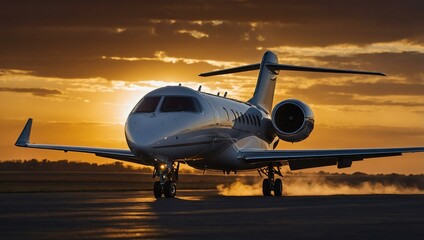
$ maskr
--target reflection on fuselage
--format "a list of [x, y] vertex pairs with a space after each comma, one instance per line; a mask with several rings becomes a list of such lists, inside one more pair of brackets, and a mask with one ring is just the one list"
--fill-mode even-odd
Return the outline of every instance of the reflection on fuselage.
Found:
[[238, 148], [269, 149], [277, 139], [274, 134], [269, 134], [272, 125], [268, 114], [254, 106], [242, 102], [197, 91], [181, 86], [160, 88], [147, 94], [135, 107], [127, 119], [125, 131], [128, 144], [132, 152], [143, 159], [147, 163], [153, 164], [157, 162], [185, 161], [193, 167], [201, 169], [222, 169], [224, 165], [229, 169], [244, 169], [245, 164], [237, 159]]

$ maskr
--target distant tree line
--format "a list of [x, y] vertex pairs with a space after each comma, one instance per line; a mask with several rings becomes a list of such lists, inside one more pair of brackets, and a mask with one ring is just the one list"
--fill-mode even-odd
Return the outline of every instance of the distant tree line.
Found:
[[102, 164], [83, 162], [64, 160], [52, 161], [44, 159], [45, 160], [30, 159], [32, 160], [16, 160], [0, 161], [0, 171], [61, 171], [84, 172], [147, 172], [151, 173], [151, 169], [147, 167], [134, 167], [130, 165], [124, 165], [124, 163], [119, 161], [115, 161], [114, 163], [106, 164]]
[[[90, 163], [86, 162], [63, 160], [52, 161], [45, 159], [43, 160], [32, 159], [28, 160], [12, 160], [0, 161], [0, 172], [13, 171], [37, 171], [68, 172], [122, 172], [145, 173], [152, 173], [152, 168], [141, 165], [138, 168], [131, 165], [127, 165], [120, 161], [115, 161], [114, 163], [104, 164]], [[406, 175], [393, 173], [391, 174], [368, 174], [360, 172], [356, 172], [352, 174], [326, 172], [322, 171], [309, 173], [305, 172], [288, 171], [283, 174], [289, 176], [302, 176], [315, 175], [328, 177], [331, 176], [336, 177], [355, 176], [357, 180], [359, 176], [365, 179], [379, 177], [397, 179], [408, 176]], [[408, 177], [418, 177], [424, 181], [424, 173], [415, 175], [411, 174]], [[193, 171], [189, 169], [180, 169], [180, 173], [193, 173]], [[215, 172], [208, 172], [208, 174], [221, 175], [221, 172]], [[250, 176], [256, 175], [254, 172], [250, 172]], [[423, 189], [424, 187], [424, 182], [423, 183]]]

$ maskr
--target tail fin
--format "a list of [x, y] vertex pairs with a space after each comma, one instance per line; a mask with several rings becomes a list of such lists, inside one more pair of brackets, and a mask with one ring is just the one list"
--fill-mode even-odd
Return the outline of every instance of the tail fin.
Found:
[[252, 98], [248, 102], [261, 108], [268, 113], [270, 113], [272, 109], [275, 88], [278, 71], [271, 70], [266, 66], [269, 64], [278, 64], [278, 58], [272, 51], [268, 51], [264, 53], [260, 66], [260, 69], [255, 90]]
[[278, 72], [267, 68], [268, 64], [278, 65], [278, 59], [276, 55], [270, 51], [267, 51], [263, 56], [261, 63], [259, 63], [248, 65], [232, 68], [220, 70], [210, 72], [202, 73], [199, 76], [205, 77], [225, 74], [241, 72], [255, 70], [260, 70], [257, 82], [255, 91], [253, 96], [248, 102], [261, 108], [267, 112], [271, 112], [274, 93], [275, 87], [275, 82]]
[[278, 58], [271, 50], [264, 53], [261, 63], [248, 65], [232, 68], [203, 73], [199, 75], [204, 77], [232, 73], [256, 70], [260, 70], [255, 90], [253, 97], [248, 102], [261, 108], [269, 113], [272, 109], [276, 80], [280, 70], [291, 71], [321, 72], [330, 73], [337, 73], [360, 74], [372, 75], [387, 76], [383, 73], [366, 71], [350, 70], [323, 68], [278, 64]]

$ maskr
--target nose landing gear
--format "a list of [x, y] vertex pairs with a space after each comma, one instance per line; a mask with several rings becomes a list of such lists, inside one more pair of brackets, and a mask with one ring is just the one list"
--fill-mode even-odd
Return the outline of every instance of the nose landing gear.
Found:
[[262, 176], [262, 174], [266, 176], [268, 178], [263, 179], [262, 189], [264, 197], [265, 196], [270, 196], [272, 195], [272, 191], [274, 191], [274, 196], [278, 196], [276, 197], [282, 196], [283, 190], [283, 184], [281, 179], [275, 179], [274, 181], [274, 175], [277, 174], [277, 175], [282, 177], [281, 171], [280, 170], [280, 166], [275, 169], [273, 165], [269, 163], [268, 167], [264, 168], [258, 170], [259, 175]]
[[166, 164], [162, 164], [156, 165], [153, 174], [153, 178], [155, 177], [159, 177], [161, 181], [156, 181], [154, 184], [154, 188], [153, 190], [155, 198], [159, 198], [163, 195], [167, 198], [174, 198], [176, 195], [177, 190], [176, 183], [178, 181], [178, 177], [179, 163], [175, 164], [173, 163], [168, 166]]

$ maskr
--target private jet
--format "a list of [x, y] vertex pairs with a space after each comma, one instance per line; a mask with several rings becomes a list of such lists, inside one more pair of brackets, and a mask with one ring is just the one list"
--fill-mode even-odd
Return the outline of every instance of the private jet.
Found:
[[301, 71], [327, 73], [376, 75], [385, 76], [385, 74], [377, 72], [310, 67], [279, 64], [277, 55], [270, 51], [266, 51], [260, 63], [202, 73], [198, 75], [203, 77], [249, 71], [260, 70], [252, 98], [246, 102], [228, 98], [226, 93], [221, 96], [204, 92], [182, 86], [170, 86], [159, 88], [148, 93], [137, 103], [129, 115], [125, 125], [125, 136], [129, 149], [117, 149], [77, 146], [72, 146], [30, 143], [32, 119], [28, 120], [15, 144], [20, 147], [56, 150], [67, 152], [78, 152], [94, 154], [98, 156], [145, 165], [153, 166], [153, 177], [159, 177], [158, 181], [154, 182], [153, 193], [156, 198], [164, 197], [171, 198], [176, 197], [179, 167], [182, 163], [201, 170], [220, 170], [226, 174], [247, 170], [256, 170], [264, 177], [262, 187], [264, 196], [282, 196], [283, 190], [281, 167], [287, 165], [292, 170], [296, 170], [334, 165], [338, 168], [349, 168], [353, 162], [371, 158], [397, 156], [405, 153], [424, 152], [424, 147], [341, 149], [296, 150], [275, 150], [280, 140], [293, 143], [305, 140], [314, 129], [314, 116], [310, 107], [305, 103], [296, 99], [284, 100], [272, 107], [277, 77], [280, 71]]

